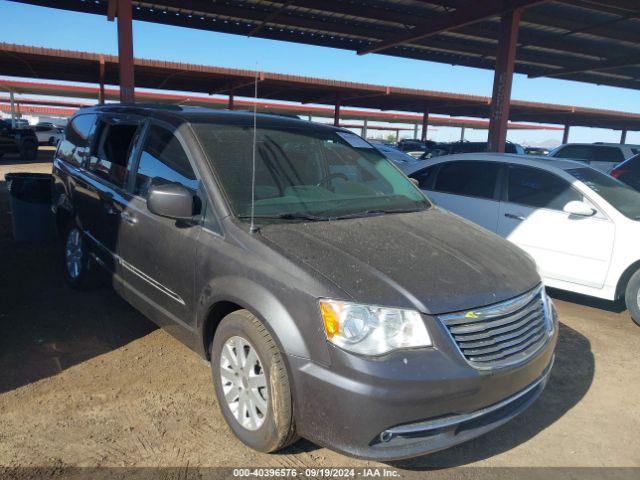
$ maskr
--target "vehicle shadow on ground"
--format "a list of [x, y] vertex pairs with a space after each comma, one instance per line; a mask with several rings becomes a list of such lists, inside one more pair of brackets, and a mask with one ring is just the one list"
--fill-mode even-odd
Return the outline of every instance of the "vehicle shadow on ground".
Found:
[[549, 295], [554, 299], [582, 305], [585, 306], [599, 309], [615, 313], [622, 313], [627, 309], [623, 299], [614, 302], [603, 299], [592, 297], [571, 292], [547, 288]]
[[72, 366], [120, 347], [149, 333], [157, 327], [132, 308], [109, 288], [102, 288], [89, 292], [76, 292], [64, 283], [61, 257], [56, 244], [27, 244], [15, 242], [11, 237], [10, 220], [5, 182], [0, 182], [0, 366], [0, 393], [11, 390], [35, 381], [54, 375]]
[[52, 162], [52, 151], [42, 150], [38, 152], [37, 157], [33, 160], [25, 160], [21, 158], [19, 154], [6, 154], [0, 157], [0, 166], [5, 165], [25, 165]]
[[511, 421], [486, 435], [449, 449], [413, 459], [389, 463], [393, 467], [411, 470], [421, 470], [438, 469], [462, 466], [488, 458], [512, 449], [532, 438], [559, 419], [585, 396], [593, 380], [595, 368], [594, 358], [588, 339], [573, 329], [561, 323], [555, 363], [548, 383], [540, 398], [527, 410]]

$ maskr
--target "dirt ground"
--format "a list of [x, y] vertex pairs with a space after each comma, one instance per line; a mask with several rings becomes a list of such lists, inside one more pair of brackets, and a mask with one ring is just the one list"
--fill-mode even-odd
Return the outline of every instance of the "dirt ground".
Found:
[[[351, 459], [303, 440], [280, 454], [266, 455], [250, 451], [230, 434], [216, 405], [208, 366], [179, 342], [149, 322], [107, 288], [83, 294], [69, 289], [62, 281], [61, 267], [54, 246], [17, 245], [11, 238], [5, 182], [0, 183], [0, 466], [221, 466], [236, 467], [377, 466], [381, 464]], [[560, 315], [561, 336], [551, 380], [539, 401], [517, 419], [482, 437], [446, 451], [391, 465], [401, 471], [461, 466], [617, 466], [640, 467], [640, 328], [633, 324], [621, 306], [553, 292]], [[8, 158], [0, 160], [0, 182], [7, 171], [51, 171], [44, 154], [43, 163], [19, 164]]]

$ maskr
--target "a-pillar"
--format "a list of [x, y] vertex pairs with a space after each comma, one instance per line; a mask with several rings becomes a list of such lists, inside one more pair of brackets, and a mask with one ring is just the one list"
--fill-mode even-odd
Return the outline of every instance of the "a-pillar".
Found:
[[504, 14], [501, 18], [496, 60], [496, 64], [490, 114], [490, 122], [488, 140], [488, 151], [497, 152], [505, 152], [513, 76], [520, 19], [522, 14], [522, 9], [518, 8]]

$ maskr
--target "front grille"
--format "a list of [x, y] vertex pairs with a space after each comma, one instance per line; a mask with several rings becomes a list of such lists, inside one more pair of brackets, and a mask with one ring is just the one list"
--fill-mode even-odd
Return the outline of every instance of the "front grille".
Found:
[[546, 318], [545, 294], [542, 286], [523, 295], [501, 303], [477, 309], [438, 316], [451, 334], [462, 354], [471, 365], [479, 369], [494, 369], [522, 362], [534, 354], [545, 344], [548, 337], [548, 322], [552, 320]]

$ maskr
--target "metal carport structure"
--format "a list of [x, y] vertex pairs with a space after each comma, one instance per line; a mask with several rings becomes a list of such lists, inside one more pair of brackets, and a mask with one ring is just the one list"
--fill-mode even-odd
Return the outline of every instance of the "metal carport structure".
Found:
[[[118, 20], [121, 95], [124, 102], [134, 100], [134, 84], [132, 19], [200, 29], [353, 50], [360, 54], [377, 53], [495, 70], [494, 85], [490, 111], [491, 124], [489, 138], [491, 149], [499, 151], [504, 148], [509, 112], [513, 71], [535, 77], [546, 76], [635, 89], [640, 86], [640, 6], [636, 0], [419, 0], [231, 0], [224, 1], [202, 0], [157, 0], [149, 2], [126, 0], [13, 0], [19, 2], [103, 15]], [[338, 115], [342, 100], [338, 97], [333, 100]], [[425, 104], [422, 108], [426, 121], [431, 107]]]
[[[341, 109], [338, 116], [334, 105], [334, 121], [346, 117], [348, 108], [382, 109], [382, 113], [363, 112], [359, 118], [383, 116], [391, 119], [403, 115], [385, 111], [420, 112], [426, 104], [432, 114], [487, 118], [491, 112], [491, 98], [479, 96], [323, 79], [266, 72], [257, 72], [260, 99], [297, 102], [307, 106], [297, 108], [299, 113], [314, 114], [312, 104], [331, 104], [337, 96], [341, 98]], [[78, 96], [105, 100], [104, 84], [118, 84], [119, 69], [118, 56], [0, 43], [0, 70], [4, 75], [100, 84], [99, 92], [86, 93], [84, 86], [75, 88], [59, 86], [61, 96]], [[234, 108], [237, 103], [235, 97], [253, 97], [255, 71], [143, 59], [134, 59], [134, 63], [138, 87], [162, 90], [226, 95], [228, 108]], [[557, 124], [625, 130], [640, 130], [640, 115], [626, 112], [511, 100], [511, 117], [514, 121]], [[28, 85], [7, 81], [3, 90], [17, 92], [55, 94], [53, 84]], [[430, 116], [431, 123], [438, 121], [441, 126], [445, 120]], [[425, 128], [427, 116], [421, 115], [421, 122]], [[415, 116], [411, 116], [406, 123], [415, 123]], [[170, 101], [180, 103], [173, 96]], [[203, 99], [200, 104], [208, 105]]]

